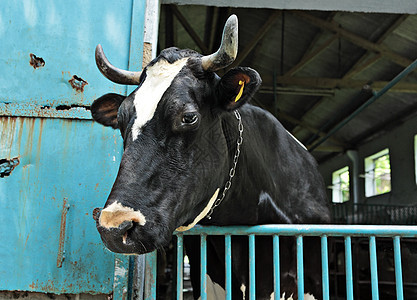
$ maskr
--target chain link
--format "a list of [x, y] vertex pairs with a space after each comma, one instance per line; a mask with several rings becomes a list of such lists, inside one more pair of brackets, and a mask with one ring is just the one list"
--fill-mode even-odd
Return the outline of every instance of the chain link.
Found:
[[233, 177], [235, 176], [235, 173], [238, 161], [240, 154], [240, 149], [243, 142], [243, 125], [240, 113], [236, 109], [234, 112], [235, 116], [238, 121], [238, 123], [239, 137], [236, 144], [237, 146], [233, 160], [233, 164], [232, 167], [229, 172], [229, 178], [225, 185], [224, 189], [221, 196], [215, 201], [212, 207], [206, 216], [206, 218], [211, 219], [211, 215], [216, 207], [219, 206], [224, 199], [227, 192], [231, 187]]

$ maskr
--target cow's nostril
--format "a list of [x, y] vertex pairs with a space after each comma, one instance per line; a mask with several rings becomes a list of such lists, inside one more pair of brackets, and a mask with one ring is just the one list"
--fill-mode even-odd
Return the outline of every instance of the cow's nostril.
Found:
[[129, 229], [131, 229], [134, 225], [135, 224], [131, 221], [125, 221], [121, 224], [120, 224], [119, 228], [117, 229], [119, 229], [121, 233], [127, 233]]

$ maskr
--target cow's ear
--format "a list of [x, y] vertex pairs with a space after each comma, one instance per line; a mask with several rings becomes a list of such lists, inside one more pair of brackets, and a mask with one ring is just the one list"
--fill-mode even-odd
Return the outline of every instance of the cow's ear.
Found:
[[220, 104], [223, 108], [229, 111], [233, 110], [238, 108], [247, 102], [256, 92], [261, 84], [262, 81], [258, 72], [250, 68], [246, 67], [238, 67], [230, 70], [222, 77], [220, 81], [217, 89], [217, 93]]
[[110, 126], [114, 128], [114, 129], [118, 128], [118, 123], [117, 118], [118, 110], [121, 104], [126, 97], [125, 96], [113, 93], [109, 93], [95, 100], [90, 107], [92, 116], [94, 120], [101, 124], [105, 126]]

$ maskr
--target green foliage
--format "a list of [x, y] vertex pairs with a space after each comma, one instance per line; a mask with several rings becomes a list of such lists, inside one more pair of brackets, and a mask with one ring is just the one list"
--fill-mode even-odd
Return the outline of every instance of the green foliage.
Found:
[[374, 162], [375, 169], [374, 170], [374, 175], [376, 194], [381, 194], [386, 193], [391, 191], [391, 179], [390, 162], [389, 155], [387, 154], [375, 159]]

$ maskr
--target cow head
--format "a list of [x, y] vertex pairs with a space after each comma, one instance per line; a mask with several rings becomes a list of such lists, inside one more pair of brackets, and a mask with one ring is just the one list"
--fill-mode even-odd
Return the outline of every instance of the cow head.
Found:
[[[103, 241], [111, 251], [123, 253], [145, 253], [166, 245], [170, 240], [175, 229], [193, 222], [198, 216], [202, 217], [217, 196], [218, 190], [224, 186], [233, 155], [229, 148], [225, 129], [230, 118], [224, 118], [242, 105], [255, 93], [261, 81], [257, 72], [249, 68], [236, 68], [229, 71], [221, 78], [213, 72], [232, 64], [237, 54], [237, 16], [231, 16], [227, 22], [223, 33], [222, 44], [217, 52], [211, 55], [203, 56], [191, 50], [182, 50], [175, 48], [164, 49], [141, 73], [121, 70], [111, 65], [105, 57], [100, 44], [96, 50], [96, 61], [100, 70], [108, 79], [121, 84], [139, 85], [128, 97], [116, 94], [107, 94], [95, 100], [90, 109], [94, 120], [104, 125], [119, 129], [124, 140], [124, 150], [118, 174], [105, 206], [97, 218], [97, 227]], [[233, 128], [237, 128], [237, 122], [234, 118]]]

